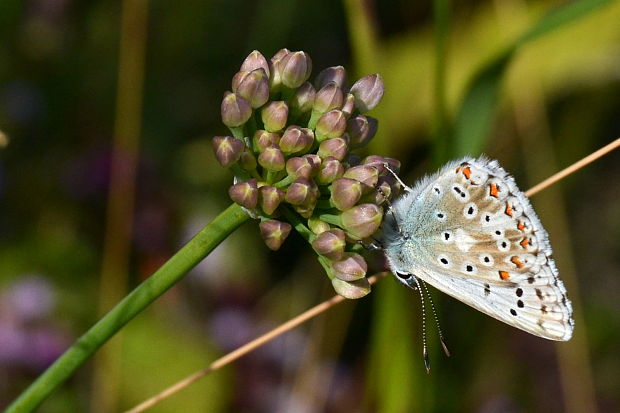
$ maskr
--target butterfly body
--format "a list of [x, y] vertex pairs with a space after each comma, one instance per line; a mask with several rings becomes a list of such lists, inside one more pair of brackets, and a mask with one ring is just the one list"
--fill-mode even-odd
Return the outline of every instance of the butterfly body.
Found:
[[572, 308], [552, 257], [547, 235], [526, 197], [517, 187], [513, 179], [494, 161], [482, 158], [466, 158], [449, 163], [438, 172], [422, 180], [412, 188], [406, 188], [404, 194], [393, 203], [385, 218], [383, 247], [390, 267], [400, 281], [411, 287], [415, 286], [415, 277], [432, 285], [441, 291], [499, 320], [538, 336], [553, 340], [565, 341], [571, 338], [573, 329]]

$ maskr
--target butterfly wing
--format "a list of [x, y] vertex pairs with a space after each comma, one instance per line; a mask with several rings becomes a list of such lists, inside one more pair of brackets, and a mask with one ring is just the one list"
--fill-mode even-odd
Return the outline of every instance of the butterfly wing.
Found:
[[392, 219], [398, 229], [387, 235], [386, 255], [393, 271], [411, 273], [457, 299], [501, 321], [539, 336], [555, 340], [569, 340], [573, 332], [572, 308], [554, 263], [546, 232], [540, 223], [529, 202], [510, 176], [495, 162], [482, 158], [476, 159], [466, 158], [447, 165], [437, 173], [424, 180], [394, 204]]

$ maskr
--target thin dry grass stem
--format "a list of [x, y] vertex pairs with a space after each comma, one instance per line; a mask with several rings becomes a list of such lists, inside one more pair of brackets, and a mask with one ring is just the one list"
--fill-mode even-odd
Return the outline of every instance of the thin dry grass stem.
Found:
[[[321, 303], [250, 342], [218, 359], [206, 368], [195, 373], [178, 382], [124, 413], [135, 413], [142, 412], [190, 385], [212, 372], [232, 362], [290, 330], [326, 311], [336, 305], [346, 300], [341, 296], [337, 295]], [[620, 146], [620, 137], [614, 141], [538, 184], [524, 193], [527, 197], [532, 196], [608, 153]], [[369, 282], [373, 284], [389, 273], [381, 272], [369, 278]]]
[[[151, 407], [202, 378], [208, 374], [236, 360], [268, 342], [326, 311], [332, 307], [346, 300], [345, 298], [339, 295], [336, 295], [331, 298], [315, 306], [281, 325], [233, 351], [216, 360], [207, 367], [193, 374], [178, 382], [156, 395], [148, 399], [131, 409], [124, 413], [136, 413], [141, 412]], [[370, 284], [373, 284], [389, 273], [387, 272], [382, 272], [369, 277]]]
[[620, 146], [620, 137], [614, 141], [600, 149], [585, 157], [579, 161], [557, 173], [536, 185], [532, 188], [525, 192], [526, 197], [530, 197], [580, 169], [589, 164]]

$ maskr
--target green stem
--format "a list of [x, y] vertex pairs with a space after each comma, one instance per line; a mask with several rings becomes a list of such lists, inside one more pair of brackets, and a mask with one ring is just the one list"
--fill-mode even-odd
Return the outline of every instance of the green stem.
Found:
[[83, 335], [9, 406], [5, 413], [23, 413], [33, 411], [53, 392], [75, 372], [85, 361], [126, 324], [176, 283], [215, 248], [222, 241], [250, 217], [238, 205], [232, 204], [203, 229], [145, 281], [137, 287]]
[[277, 188], [282, 188], [287, 186], [293, 182], [295, 180], [294, 179], [291, 175], [287, 175], [286, 177], [278, 182], [274, 183], [275, 184], [271, 185]]
[[319, 214], [319, 219], [328, 223], [334, 225], [341, 227], [342, 227], [342, 224], [341, 220], [340, 215], [326, 214]]
[[287, 221], [291, 223], [298, 233], [308, 242], [312, 242], [316, 235], [303, 223], [298, 214], [293, 211], [289, 207], [282, 205], [280, 208], [280, 210], [285, 217]]

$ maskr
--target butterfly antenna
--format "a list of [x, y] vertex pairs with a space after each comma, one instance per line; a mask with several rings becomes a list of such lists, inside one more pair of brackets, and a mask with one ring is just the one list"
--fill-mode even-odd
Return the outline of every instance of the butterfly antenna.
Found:
[[384, 163], [383, 165], [386, 170], [393, 176], [402, 187], [404, 190], [408, 192], [411, 191], [411, 188], [404, 183], [394, 171], [393, 171], [388, 163]]
[[448, 357], [451, 355], [446, 345], [440, 325], [435, 306], [431, 295], [425, 282], [421, 280], [421, 283], [427, 296], [430, 303], [433, 314], [437, 328], [441, 344], [445, 353]]
[[430, 373], [430, 362], [428, 354], [426, 338], [426, 319], [425, 304], [424, 295], [421, 287], [417, 277], [413, 277], [419, 293], [421, 302], [422, 314], [422, 333], [423, 355], [424, 361], [427, 373]]

